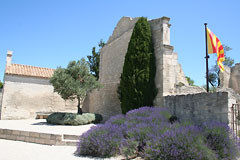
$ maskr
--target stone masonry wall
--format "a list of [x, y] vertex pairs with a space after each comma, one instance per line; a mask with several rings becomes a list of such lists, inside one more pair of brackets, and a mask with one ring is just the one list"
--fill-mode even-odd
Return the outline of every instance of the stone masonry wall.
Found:
[[231, 73], [229, 83], [229, 88], [231, 88], [236, 92], [239, 94], [240, 94], [240, 63], [236, 63], [238, 64], [235, 64], [235, 66], [231, 68]]
[[205, 93], [193, 94], [185, 95], [169, 96], [165, 96], [164, 99], [164, 107], [167, 107], [173, 115], [175, 115], [181, 120], [190, 120], [196, 123], [198, 123], [206, 121], [216, 121], [230, 124], [230, 109], [231, 105], [236, 102], [233, 100], [229, 100], [230, 96], [228, 92], [215, 92], [213, 93]]
[[2, 89], [0, 89], [0, 112], [1, 114], [1, 110], [2, 100]]
[[62, 111], [77, 112], [77, 105], [76, 101], [64, 101], [58, 94], [53, 92], [53, 86], [51, 86], [48, 79], [35, 78], [16, 76], [9, 75], [5, 75], [4, 82], [4, 87], [1, 111], [0, 116], [1, 114], [1, 119], [36, 119], [36, 112], [51, 112]]
[[101, 49], [99, 81], [103, 86], [103, 88], [99, 90], [95, 90], [87, 96], [84, 102], [83, 107], [83, 111], [89, 112], [93, 112], [102, 114], [104, 118], [121, 113], [120, 102], [118, 98], [117, 91], [118, 86], [120, 82], [120, 77], [122, 72], [125, 55], [127, 51], [128, 46], [133, 30], [133, 28], [138, 18], [123, 17], [118, 23], [115, 29], [114, 28], [113, 34], [109, 39], [107, 44]]
[[[129, 42], [136, 22], [138, 18], [123, 17], [118, 23], [116, 27], [113, 32], [113, 35], [109, 39], [107, 44], [101, 49], [100, 58], [100, 67], [99, 80], [102, 85], [103, 83], [103, 88], [99, 90], [94, 91], [88, 95], [83, 104], [83, 111], [90, 112], [100, 113], [105, 118], [121, 113], [120, 102], [118, 98], [117, 89], [120, 82], [120, 78], [123, 68], [125, 55], [127, 51]], [[156, 73], [155, 82], [158, 89], [158, 94], [155, 99], [154, 104], [156, 106], [163, 106], [163, 96], [169, 95], [180, 94], [185, 94], [183, 93], [179, 93], [179, 91], [187, 91], [187, 93], [198, 93], [199, 89], [192, 88], [188, 89], [187, 86], [189, 86], [182, 69], [180, 64], [178, 64], [178, 54], [173, 51], [174, 47], [170, 45], [170, 26], [169, 22], [170, 18], [166, 17], [162, 17], [157, 19], [149, 20], [152, 32], [155, 56], [156, 58]], [[180, 83], [185, 86], [185, 89], [180, 90], [176, 90], [175, 86]]]

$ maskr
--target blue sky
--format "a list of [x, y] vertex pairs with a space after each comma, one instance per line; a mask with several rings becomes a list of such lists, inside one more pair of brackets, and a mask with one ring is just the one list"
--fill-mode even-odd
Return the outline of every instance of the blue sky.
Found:
[[[5, 68], [7, 50], [13, 50], [13, 63], [52, 68], [59, 66], [65, 67], [70, 60], [77, 60], [91, 54], [92, 47], [97, 45], [100, 39], [107, 41], [117, 23], [122, 16], [138, 17], [143, 16], [152, 19], [167, 16], [171, 18], [171, 43], [174, 47], [179, 56], [179, 63], [181, 64], [185, 74], [193, 79], [197, 85], [205, 85], [205, 42], [204, 23], [207, 22], [209, 27], [223, 43], [234, 49], [227, 54], [236, 60], [236, 62], [240, 63], [240, 45], [239, 41], [240, 33], [240, 8], [240, 1], [236, 0], [231, 0], [227, 1], [221, 0], [167, 0], [123, 0], [119, 1], [109, 0], [0, 0], [0, 80], [2, 81]], [[214, 64], [216, 57], [211, 54], [210, 63], [210, 67]]]

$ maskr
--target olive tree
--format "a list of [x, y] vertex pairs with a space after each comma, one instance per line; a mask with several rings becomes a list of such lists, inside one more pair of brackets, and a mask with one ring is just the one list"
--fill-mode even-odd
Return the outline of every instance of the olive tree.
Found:
[[54, 72], [53, 76], [51, 77], [50, 82], [53, 86], [54, 88], [54, 92], [56, 92], [65, 100], [72, 100], [77, 99], [78, 103], [77, 108], [78, 106], [78, 114], [82, 114], [82, 110], [80, 106], [81, 106], [83, 101], [89, 92], [90, 92], [94, 89], [99, 88], [101, 87], [100, 83], [96, 81], [96, 78], [91, 74], [89, 69], [89, 65], [85, 60], [83, 57], [81, 60], [69, 62], [67, 68], [58, 67]]

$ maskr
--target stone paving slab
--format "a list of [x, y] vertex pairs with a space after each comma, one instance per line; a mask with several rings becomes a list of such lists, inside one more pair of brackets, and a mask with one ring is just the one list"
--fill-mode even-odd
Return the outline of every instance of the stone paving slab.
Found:
[[93, 124], [86, 125], [80, 126], [72, 126], [48, 125], [45, 120], [4, 120], [0, 121], [0, 139], [28, 142], [33, 143], [51, 145], [59, 145], [76, 146], [80, 135], [90, 129]]
[[79, 135], [80, 135], [90, 129], [94, 124], [83, 125], [79, 126], [69, 126], [55, 125], [51, 125], [47, 124], [45, 119], [41, 119], [37, 120], [0, 120], [0, 128], [3, 129], [27, 131], [38, 132], [44, 133], [59, 134]]
[[[101, 160], [102, 158], [81, 157], [76, 157], [74, 154], [75, 150], [76, 152], [76, 147], [70, 146], [53, 146], [37, 144], [23, 142], [17, 141], [13, 141], [0, 139], [0, 160]], [[114, 157], [112, 158], [108, 158], [104, 160], [119, 160], [123, 158], [121, 157]]]

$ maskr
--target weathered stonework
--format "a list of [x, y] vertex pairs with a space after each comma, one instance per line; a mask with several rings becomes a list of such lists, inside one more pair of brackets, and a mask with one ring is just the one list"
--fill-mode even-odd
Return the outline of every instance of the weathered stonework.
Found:
[[224, 66], [224, 72], [220, 72], [219, 76], [220, 78], [220, 87], [223, 88], [228, 88], [229, 86], [229, 82], [231, 74], [231, 68], [227, 66]]
[[[127, 51], [128, 46], [133, 30], [135, 24], [138, 18], [123, 17], [118, 23], [112, 35], [109, 39], [106, 45], [101, 49], [100, 58], [100, 66], [99, 81], [104, 86], [101, 90], [96, 90], [89, 94], [85, 100], [83, 106], [83, 111], [101, 113], [105, 119], [113, 115], [121, 113], [120, 102], [118, 98], [117, 89], [120, 82], [120, 77], [122, 72], [124, 61], [125, 55]], [[178, 57], [177, 53], [173, 52], [174, 47], [170, 45], [170, 26], [168, 17], [163, 17], [158, 19], [149, 20], [152, 32], [154, 48], [156, 60], [156, 73], [155, 82], [158, 89], [158, 93], [154, 102], [154, 106], [163, 106], [163, 97], [167, 95], [184, 94], [188, 94], [191, 89], [191, 93], [198, 93], [202, 91], [201, 89], [192, 87], [188, 88], [188, 83], [185, 77], [182, 69], [180, 64], [178, 64]], [[176, 85], [181, 84], [185, 85], [185, 89], [176, 89]]]
[[195, 123], [199, 123], [203, 122], [208, 121], [212, 122], [213, 121], [221, 122], [229, 124], [230, 108], [232, 104], [233, 103], [229, 101], [229, 94], [226, 92], [216, 92], [212, 93], [202, 93], [185, 95], [169, 96], [165, 96], [164, 99], [164, 106], [169, 109], [169, 111], [180, 119], [180, 121], [191, 121]]
[[118, 98], [117, 91], [118, 86], [120, 82], [120, 78], [122, 71], [123, 67], [124, 59], [133, 30], [133, 28], [138, 18], [123, 17], [118, 23], [112, 35], [109, 39], [107, 44], [101, 49], [100, 64], [100, 68], [99, 79], [100, 83], [105, 87], [99, 90], [95, 90], [90, 94], [88, 96], [85, 100], [83, 106], [83, 111], [99, 113], [106, 117], [120, 113], [121, 113], [120, 102]]
[[184, 95], [191, 94], [195, 93], [193, 94], [199, 93], [203, 93], [207, 91], [203, 88], [198, 86], [188, 86], [182, 85], [181, 83], [176, 85], [175, 84], [174, 92], [175, 93], [171, 95]]
[[1, 114], [1, 110], [2, 100], [2, 89], [0, 89], [0, 112]]
[[229, 88], [231, 88], [236, 92], [239, 94], [240, 94], [240, 63], [236, 63], [238, 64], [235, 64], [235, 66], [231, 68], [231, 74], [229, 82]]
[[64, 101], [58, 94], [53, 92], [53, 86], [49, 83], [49, 79], [40, 78], [28, 77], [13, 75], [5, 75], [4, 80], [4, 87], [1, 111], [0, 114], [1, 115], [0, 119], [36, 119], [36, 112], [51, 112], [62, 111], [77, 112], [77, 107], [76, 101]]

